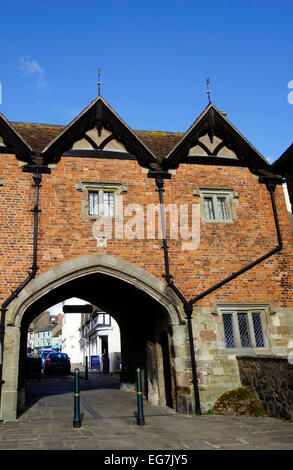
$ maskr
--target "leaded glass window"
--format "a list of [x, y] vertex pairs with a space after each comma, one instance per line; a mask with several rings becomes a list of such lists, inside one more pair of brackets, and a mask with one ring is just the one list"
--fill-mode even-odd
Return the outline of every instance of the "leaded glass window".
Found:
[[238, 319], [239, 332], [240, 334], [241, 346], [247, 348], [245, 347], [250, 347], [251, 345], [249, 330], [247, 314], [243, 313], [240, 313], [237, 315]]
[[220, 188], [199, 188], [199, 187], [193, 191], [194, 196], [199, 197], [201, 219], [205, 222], [212, 223], [222, 223], [229, 224], [233, 223], [237, 216], [236, 208], [239, 204], [239, 196], [237, 192], [232, 189]]
[[228, 211], [226, 198], [224, 197], [217, 197], [218, 211], [218, 213], [219, 217], [223, 220], [228, 220], [229, 216]]
[[99, 190], [101, 191], [90, 191], [88, 194], [88, 200], [89, 206], [88, 204], [89, 215], [93, 216], [97, 216], [102, 215], [108, 217], [114, 217], [114, 192], [110, 192]]
[[121, 183], [85, 181], [76, 184], [76, 189], [83, 193], [81, 197], [82, 214], [93, 221], [98, 217], [109, 217], [119, 219], [123, 219], [123, 210], [122, 195], [127, 192], [127, 187]]
[[88, 199], [89, 205], [89, 215], [96, 216], [100, 215], [99, 214], [99, 192], [89, 192], [88, 195], [89, 201]]
[[213, 220], [215, 219], [215, 215], [213, 202], [213, 198], [211, 197], [206, 197], [204, 198], [205, 210], [206, 218], [209, 220]]
[[114, 215], [114, 193], [112, 192], [104, 192], [104, 216], [111, 217], [115, 216]]
[[253, 313], [252, 316], [253, 325], [255, 338], [256, 344], [257, 347], [261, 348], [265, 346], [264, 341], [264, 337], [262, 325], [261, 321], [261, 317], [259, 313]]
[[223, 312], [222, 318], [223, 316], [224, 333], [225, 339], [225, 343], [227, 348], [235, 348], [235, 341], [233, 325], [233, 321], [232, 314], [224, 314]]
[[265, 348], [265, 343], [264, 330], [263, 330], [261, 314], [249, 311], [245, 312], [229, 311], [223, 311], [222, 314], [224, 334], [225, 344], [226, 348]]

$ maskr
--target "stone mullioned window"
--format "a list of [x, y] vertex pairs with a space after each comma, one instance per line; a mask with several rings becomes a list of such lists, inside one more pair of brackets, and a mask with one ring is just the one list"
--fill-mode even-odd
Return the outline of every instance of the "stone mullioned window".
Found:
[[227, 306], [223, 305], [218, 309], [218, 313], [222, 316], [222, 318], [225, 346], [228, 349], [235, 349], [239, 350], [244, 349], [260, 349], [269, 348], [269, 343], [267, 338], [265, 326], [266, 322], [266, 316], [268, 313], [268, 306], [251, 305]]
[[211, 223], [233, 223], [237, 216], [236, 209], [238, 202], [239, 194], [232, 189], [220, 188], [198, 188], [192, 193], [199, 198], [201, 221]]
[[122, 218], [122, 210], [119, 196], [127, 192], [127, 187], [121, 183], [99, 182], [89, 181], [91, 182], [82, 182], [76, 185], [76, 189], [82, 192], [81, 202], [82, 206], [82, 214], [89, 219], [94, 220], [99, 216], [111, 217], [118, 218]]

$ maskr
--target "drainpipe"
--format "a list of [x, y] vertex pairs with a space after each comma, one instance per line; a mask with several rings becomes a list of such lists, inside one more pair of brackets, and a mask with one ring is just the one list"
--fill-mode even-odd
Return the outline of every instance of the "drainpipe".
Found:
[[266, 187], [270, 194], [271, 201], [273, 212], [276, 231], [278, 240], [278, 244], [275, 248], [271, 250], [266, 254], [257, 259], [253, 262], [244, 267], [208, 289], [204, 291], [200, 294], [191, 299], [190, 302], [192, 305], [196, 302], [212, 292], [226, 284], [240, 275], [254, 267], [281, 250], [283, 246], [280, 229], [278, 217], [275, 200], [274, 194], [276, 186], [276, 182], [272, 179], [260, 179], [260, 182], [266, 184]]
[[2, 379], [3, 359], [4, 344], [5, 326], [5, 318], [7, 309], [9, 305], [18, 295], [24, 288], [36, 275], [38, 269], [37, 262], [37, 247], [38, 225], [38, 216], [40, 211], [39, 206], [39, 189], [41, 185], [42, 175], [42, 171], [37, 167], [30, 170], [34, 174], [32, 175], [34, 182], [33, 186], [35, 189], [34, 208], [30, 211], [34, 213], [34, 222], [33, 245], [33, 260], [32, 264], [31, 269], [27, 278], [17, 287], [15, 291], [12, 291], [10, 296], [5, 300], [1, 307], [0, 339], [0, 391], [1, 393], [3, 383]]
[[186, 316], [188, 329], [190, 350], [191, 357], [192, 379], [194, 390], [194, 407], [197, 415], [201, 415], [200, 399], [199, 395], [197, 373], [196, 363], [195, 359], [194, 340], [192, 326], [192, 313], [193, 309], [192, 305], [185, 297], [175, 285], [173, 281], [173, 276], [170, 274], [168, 248], [166, 230], [166, 222], [164, 202], [163, 198], [164, 188], [164, 179], [166, 178], [170, 179], [171, 174], [164, 174], [154, 175], [150, 172], [148, 177], [155, 177], [157, 188], [159, 195], [163, 242], [162, 247], [164, 251], [165, 273], [163, 276], [165, 278], [168, 285], [175, 293], [179, 297], [183, 304]]
[[226, 278], [222, 281], [207, 289], [200, 294], [188, 301], [185, 297], [175, 285], [173, 281], [173, 276], [170, 274], [168, 248], [166, 232], [166, 221], [163, 197], [164, 187], [164, 179], [170, 179], [171, 175], [167, 173], [161, 173], [149, 172], [148, 177], [156, 179], [157, 190], [159, 194], [161, 218], [163, 241], [162, 247], [164, 251], [165, 272], [164, 276], [168, 285], [177, 295], [179, 297], [183, 304], [188, 326], [191, 360], [194, 391], [195, 406], [196, 414], [201, 415], [200, 400], [198, 386], [196, 363], [195, 358], [194, 343], [192, 327], [192, 317], [193, 305], [199, 300], [226, 284], [240, 275], [254, 267], [281, 250], [283, 246], [274, 194], [276, 186], [276, 184], [280, 181], [273, 178], [260, 177], [259, 182], [261, 183], [265, 183], [270, 195], [274, 218], [275, 225], [278, 241], [278, 245], [266, 254]]

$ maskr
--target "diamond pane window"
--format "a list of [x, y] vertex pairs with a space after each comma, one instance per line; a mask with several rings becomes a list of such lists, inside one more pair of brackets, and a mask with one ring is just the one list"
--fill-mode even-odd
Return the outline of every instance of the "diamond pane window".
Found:
[[241, 344], [242, 347], [251, 347], [251, 343], [250, 338], [248, 321], [247, 314], [243, 313], [240, 313], [236, 316], [238, 316], [238, 322]]
[[233, 326], [233, 321], [232, 314], [223, 314], [222, 317], [223, 317], [224, 333], [225, 339], [225, 343], [227, 348], [235, 348], [235, 342]]
[[99, 215], [99, 193], [97, 192], [89, 192], [88, 195], [89, 211], [89, 215], [95, 216]]
[[213, 198], [211, 197], [205, 197], [204, 200], [205, 210], [206, 218], [209, 220], [213, 220], [215, 219], [215, 215], [213, 203]]
[[218, 208], [218, 212], [220, 219], [224, 220], [228, 220], [229, 217], [228, 212], [226, 198], [224, 197], [218, 197], [217, 200]]
[[114, 215], [114, 193], [112, 192], [104, 192], [104, 216], [109, 217], [113, 217]]
[[264, 348], [270, 346], [266, 346], [265, 334], [262, 322], [262, 316], [265, 313], [259, 313], [253, 312], [254, 308], [249, 309], [245, 312], [242, 306], [237, 312], [237, 309], [230, 309], [226, 305], [219, 309], [222, 310], [223, 327], [225, 343], [226, 348]]
[[261, 348], [265, 346], [264, 339], [263, 330], [261, 321], [261, 317], [259, 313], [253, 313], [252, 316], [253, 324], [255, 339], [256, 347]]

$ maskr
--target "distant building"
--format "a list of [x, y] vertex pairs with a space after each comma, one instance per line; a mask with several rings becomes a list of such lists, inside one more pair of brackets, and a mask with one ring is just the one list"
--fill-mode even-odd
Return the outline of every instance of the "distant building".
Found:
[[[60, 350], [60, 340], [59, 336], [61, 335], [62, 327], [62, 314], [50, 315], [50, 311], [45, 311], [38, 316], [30, 325], [28, 329], [27, 342], [27, 353], [30, 354], [35, 350], [35, 347], [39, 349], [43, 347], [43, 345], [45, 349], [51, 349], [54, 345], [54, 349]], [[50, 331], [47, 327], [52, 326], [52, 336], [49, 335]], [[52, 344], [52, 340], [48, 343], [51, 337], [54, 340]], [[57, 327], [56, 331], [53, 330]]]
[[284, 190], [287, 207], [292, 229], [293, 231], [293, 218], [292, 214], [293, 208], [293, 142], [286, 151], [272, 164], [272, 168], [281, 175], [286, 178], [286, 183], [284, 186]]
[[62, 313], [60, 313], [56, 315], [50, 315], [50, 319], [49, 323], [55, 325], [62, 325]]
[[[81, 299], [77, 298], [72, 298], [66, 300], [63, 304], [62, 333], [62, 351], [68, 354], [72, 363], [81, 364], [85, 365], [87, 356], [89, 368], [91, 368], [92, 360], [95, 360], [95, 369], [99, 361], [99, 367], [97, 370], [113, 373], [121, 371], [121, 355], [120, 332], [118, 324], [109, 314]], [[82, 313], [83, 307], [87, 305], [92, 308], [92, 313]], [[68, 307], [72, 307], [75, 313], [67, 313]], [[78, 313], [79, 306], [81, 307]]]
[[43, 349], [52, 349], [52, 333], [55, 327], [55, 325], [48, 325], [41, 328], [40, 328], [34, 332], [34, 350], [35, 354], [39, 351]]
[[27, 337], [27, 354], [32, 355], [34, 351], [34, 345], [35, 333], [37, 330], [50, 324], [50, 315], [49, 311], [44, 311], [46, 312], [43, 312], [35, 318], [33, 322], [29, 325]]
[[286, 206], [287, 204], [288, 213], [291, 225], [292, 230], [293, 232], [293, 218], [292, 209], [292, 205], [290, 202], [290, 198], [287, 185], [285, 182], [283, 185], [284, 194], [285, 196]]
[[[57, 351], [61, 351], [62, 349], [62, 325], [58, 324], [57, 324], [52, 331], [52, 349]], [[61, 315], [61, 319], [62, 321], [62, 317]]]
[[96, 308], [92, 314], [83, 314], [83, 321], [80, 329], [81, 331], [81, 340], [80, 338], [81, 349], [83, 356], [83, 363], [85, 363], [85, 358], [87, 355], [89, 362], [89, 368], [92, 364], [92, 357], [98, 358], [100, 365], [100, 371], [113, 373], [121, 371], [121, 353], [120, 330], [118, 325], [114, 318], [105, 312]]
[[[83, 359], [80, 347], [80, 329], [82, 314], [80, 313], [63, 313], [62, 320], [62, 352], [67, 353], [70, 358], [71, 363], [81, 364], [83, 361]], [[63, 306], [68, 305], [84, 305], [86, 302], [78, 298], [73, 297], [63, 302]]]

